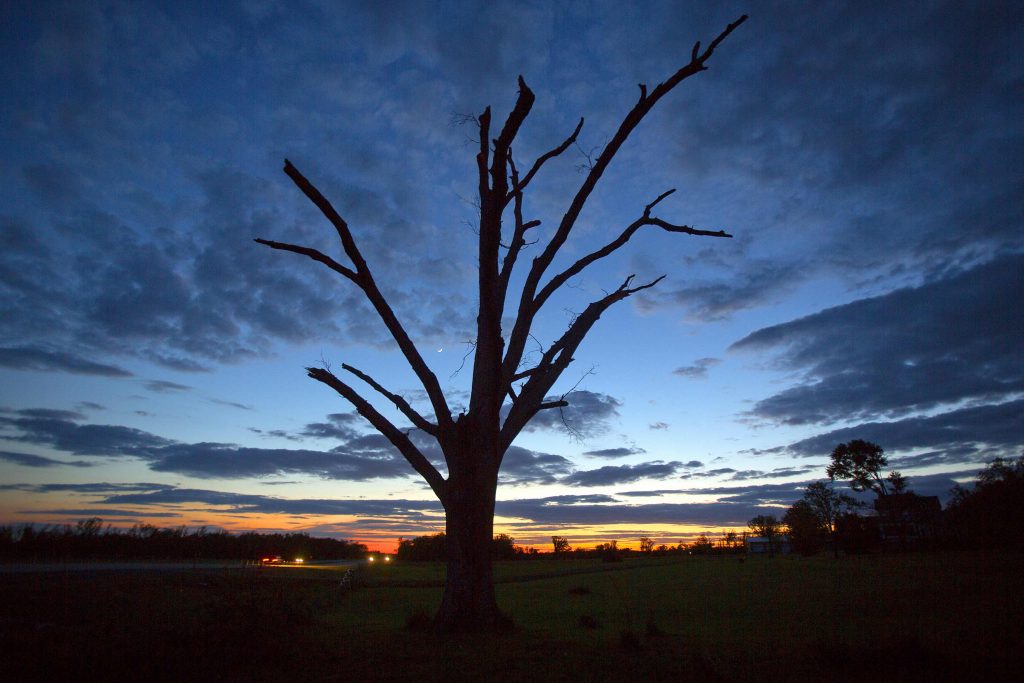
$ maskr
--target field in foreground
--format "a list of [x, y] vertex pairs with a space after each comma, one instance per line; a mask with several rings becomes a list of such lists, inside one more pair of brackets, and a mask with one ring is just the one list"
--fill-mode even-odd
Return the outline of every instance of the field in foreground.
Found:
[[339, 588], [340, 572], [283, 568], [241, 571], [0, 573], [0, 668], [6, 680], [230, 680], [347, 681], [359, 679], [448, 680], [809, 680], [919, 680], [1014, 679], [1024, 663], [1024, 556], [1019, 553], [946, 553], [833, 558], [692, 558], [669, 562], [639, 558], [616, 564], [585, 561], [536, 560], [499, 565], [499, 600], [518, 625], [512, 634], [443, 636], [405, 628], [412, 614], [431, 614], [439, 601], [443, 569], [436, 565], [361, 567], [351, 591]]

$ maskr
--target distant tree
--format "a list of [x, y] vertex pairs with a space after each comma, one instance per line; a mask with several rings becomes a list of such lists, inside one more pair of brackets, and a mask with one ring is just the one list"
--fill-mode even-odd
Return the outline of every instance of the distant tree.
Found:
[[801, 499], [788, 509], [782, 521], [788, 527], [790, 542], [794, 551], [804, 555], [813, 555], [819, 551], [823, 545], [826, 532], [819, 518], [807, 500]]
[[[473, 226], [479, 240], [472, 259], [478, 268], [474, 294], [476, 304], [471, 385], [465, 410], [454, 410], [440, 383], [389, 300], [358, 244], [356, 233], [321, 191], [287, 159], [283, 170], [333, 227], [346, 258], [342, 261], [309, 246], [258, 238], [260, 245], [310, 258], [357, 288], [383, 323], [429, 400], [431, 413], [418, 409], [360, 369], [343, 362], [337, 375], [328, 367], [307, 367], [307, 375], [338, 393], [387, 440], [430, 487], [444, 508], [448, 547], [446, 580], [436, 623], [443, 630], [496, 630], [509, 625], [496, 602], [490, 549], [499, 472], [507, 450], [539, 412], [568, 406], [567, 394], [551, 394], [583, 342], [599, 320], [611, 307], [658, 284], [662, 277], [638, 284], [632, 274], [573, 316], [566, 331], [533, 358], [529, 347], [542, 310], [592, 265], [620, 250], [643, 228], [656, 228], [668, 233], [727, 238], [725, 230], [705, 230], [664, 220], [654, 214], [655, 207], [675, 191], [671, 188], [650, 201], [617, 236], [592, 251], [574, 246], [563, 250], [600, 181], [630, 136], [658, 103], [685, 80], [706, 71], [713, 52], [747, 17], [743, 14], [703, 47], [694, 44], [687, 63], [653, 87], [640, 83], [639, 94], [599, 152], [585, 165], [578, 188], [555, 216], [554, 227], [541, 239], [531, 239], [542, 220], [528, 218], [527, 190], [545, 164], [576, 145], [584, 120], [559, 144], [521, 167], [512, 151], [522, 149], [517, 138], [536, 100], [522, 76], [518, 80], [518, 98], [502, 125], [488, 107], [474, 119], [478, 144], [475, 153], [478, 219]], [[410, 431], [386, 414], [393, 410], [437, 446], [447, 466], [443, 475]], [[356, 382], [364, 383], [389, 409], [381, 412]], [[541, 242], [533, 258], [524, 258], [527, 248]]]
[[493, 537], [492, 542], [492, 557], [497, 560], [503, 560], [514, 559], [516, 556], [516, 550], [515, 539], [509, 535], [502, 533]]
[[723, 548], [731, 550], [736, 547], [738, 535], [734, 530], [730, 530], [724, 533], [722, 539], [721, 544]]
[[702, 533], [697, 538], [691, 545], [691, 550], [696, 554], [708, 554], [712, 552], [713, 548], [713, 544], [706, 534]]
[[886, 496], [889, 492], [881, 472], [888, 462], [883, 449], [876, 444], [862, 440], [856, 439], [837, 445], [831, 455], [831, 461], [826, 471], [831, 480], [848, 479], [853, 490], [858, 492], [873, 491], [879, 496]]
[[1024, 527], [1024, 455], [1013, 460], [995, 459], [980, 472], [973, 487], [969, 488], [958, 485], [952, 490], [952, 498], [946, 509], [947, 522], [955, 536], [963, 543], [976, 546], [990, 546], [1021, 545], [1021, 531]]
[[556, 536], [552, 536], [553, 552], [557, 555], [561, 555], [571, 551], [570, 545], [566, 537]]
[[859, 504], [855, 499], [845, 494], [838, 494], [827, 484], [823, 482], [812, 482], [806, 489], [803, 498], [813, 512], [820, 526], [831, 537], [834, 556], [838, 557], [839, 546], [836, 523], [840, 515], [852, 512]]
[[644, 553], [650, 553], [653, 551], [655, 544], [652, 538], [646, 537], [640, 537], [640, 551]]
[[602, 544], [599, 544], [594, 548], [603, 561], [608, 562], [617, 562], [622, 560], [617, 544], [617, 540], [612, 540]]
[[781, 525], [775, 516], [767, 515], [759, 515], [749, 520], [748, 524], [749, 528], [757, 535], [766, 538], [769, 544], [769, 551], [770, 557], [774, 557], [775, 552], [776, 540], [781, 531]]
[[887, 478], [891, 493], [897, 494], [909, 492], [909, 483], [908, 478], [898, 471], [891, 471]]
[[398, 548], [396, 554], [397, 559], [401, 561], [444, 561], [446, 557], [446, 537], [444, 531], [433, 535], [422, 536], [409, 539], [399, 539]]

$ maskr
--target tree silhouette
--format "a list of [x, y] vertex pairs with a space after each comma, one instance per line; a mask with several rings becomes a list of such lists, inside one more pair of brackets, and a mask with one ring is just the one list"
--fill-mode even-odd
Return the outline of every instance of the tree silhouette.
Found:
[[[853, 490], [859, 492], [872, 491], [881, 496], [886, 496], [889, 492], [881, 472], [888, 462], [881, 447], [871, 442], [856, 439], [846, 443], [841, 443], [832, 451], [830, 464], [825, 471], [833, 481], [838, 478], [849, 479]], [[894, 484], [899, 483], [890, 476], [890, 482]], [[901, 480], [903, 475], [898, 475]]]
[[769, 551], [770, 557], [774, 557], [775, 551], [775, 539], [781, 532], [782, 526], [775, 516], [769, 515], [759, 515], [749, 520], [748, 524], [749, 528], [756, 534], [767, 539], [769, 546]]
[[858, 502], [848, 495], [836, 493], [830, 486], [823, 482], [812, 482], [806, 489], [803, 499], [808, 505], [820, 524], [821, 528], [825, 530], [832, 540], [834, 557], [838, 557], [839, 547], [837, 531], [837, 521], [841, 515], [848, 513], [858, 507]]
[[793, 504], [787, 511], [782, 521], [789, 530], [790, 543], [794, 551], [804, 555], [814, 555], [823, 545], [825, 530], [811, 505], [805, 498]]
[[[583, 118], [566, 139], [522, 169], [514, 162], [512, 145], [536, 98], [520, 76], [518, 98], [496, 137], [492, 138], [490, 106], [475, 120], [479, 130], [479, 150], [476, 156], [479, 195], [478, 314], [468, 410], [455, 418], [439, 383], [379, 287], [349, 225], [319, 190], [286, 159], [283, 171], [334, 226], [349, 266], [313, 248], [259, 238], [255, 241], [272, 248], [303, 255], [327, 267], [359, 288], [377, 313], [426, 392], [435, 419], [429, 419], [366, 373], [345, 363], [340, 368], [387, 399], [417, 429], [437, 440], [447, 465], [448, 477], [444, 477], [416, 446], [408, 431], [394, 424], [352, 386], [325, 367], [306, 369], [309, 376], [335, 390], [394, 445], [440, 500], [446, 512], [447, 572], [444, 594], [436, 620], [440, 627], [451, 630], [495, 629], [507, 624], [495, 601], [490, 550], [498, 475], [504, 454], [529, 421], [541, 411], [568, 406], [565, 396], [549, 396], [552, 387], [573, 360], [574, 353], [605, 311], [634, 294], [657, 284], [664, 276], [636, 285], [633, 274], [604, 296], [588, 305], [532, 365], [525, 365], [527, 346], [535, 320], [552, 295], [591, 265], [620, 249], [640, 230], [651, 225], [671, 233], [730, 238], [725, 231], [709, 231], [670, 222], [654, 215], [654, 208], [675, 190], [671, 189], [657, 196], [616, 238], [553, 275], [549, 271], [601, 177], [632, 132], [660, 100], [684, 80], [706, 70], [709, 58], [721, 42], [746, 19], [745, 15], [727, 26], [703, 51], [699, 42], [693, 46], [689, 62], [651, 90], [641, 83], [639, 97], [604, 147], [586, 168], [583, 180], [542, 251], [528, 264], [513, 323], [507, 338], [501, 326], [513, 273], [528, 242], [526, 236], [542, 222], [525, 218], [524, 193], [546, 163], [574, 145], [583, 125]], [[510, 214], [512, 226], [503, 232], [503, 218]]]

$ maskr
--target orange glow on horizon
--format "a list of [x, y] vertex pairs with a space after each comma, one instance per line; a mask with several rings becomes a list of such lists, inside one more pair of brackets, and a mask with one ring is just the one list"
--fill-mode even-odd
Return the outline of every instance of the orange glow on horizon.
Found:
[[[387, 527], [376, 529], [356, 524], [360, 518], [351, 515], [322, 517], [255, 513], [239, 513], [231, 510], [213, 509], [200, 512], [192, 506], [162, 506], [150, 517], [143, 509], [138, 516], [117, 518], [103, 517], [102, 512], [96, 515], [112, 528], [127, 529], [139, 523], [162, 528], [186, 527], [193, 529], [205, 526], [210, 529], [222, 529], [230, 533], [305, 533], [314, 536], [338, 538], [365, 545], [370, 553], [396, 554], [400, 537], [410, 538], [434, 534], [444, 530], [443, 516], [439, 518], [437, 525], [399, 535]], [[741, 535], [747, 529], [745, 524], [714, 526], [687, 523], [641, 525], [633, 523], [625, 524], [577, 525], [570, 527], [546, 524], [533, 524], [528, 520], [500, 517], [495, 518], [494, 534], [504, 533], [514, 537], [516, 545], [526, 548], [532, 547], [541, 552], [551, 552], [551, 536], [565, 536], [572, 548], [588, 549], [615, 539], [619, 548], [639, 550], [641, 536], [651, 538], [655, 546], [691, 543], [702, 533], [717, 543], [728, 530]], [[69, 506], [69, 501], [52, 496], [36, 496], [25, 504], [9, 498], [0, 509], [0, 524], [72, 525], [89, 514], [66, 515], [48, 511]]]

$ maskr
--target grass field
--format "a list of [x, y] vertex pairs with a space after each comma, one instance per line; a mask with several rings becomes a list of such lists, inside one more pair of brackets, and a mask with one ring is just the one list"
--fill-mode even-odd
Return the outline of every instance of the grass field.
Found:
[[433, 612], [439, 601], [444, 568], [434, 564], [362, 567], [352, 590], [339, 589], [339, 572], [285, 568], [242, 571], [0, 573], [0, 668], [6, 680], [234, 680], [337, 681], [389, 679], [418, 680], [793, 680], [1012, 680], [1020, 676], [1024, 638], [1024, 556], [1018, 553], [945, 553], [833, 558], [687, 558], [681, 561], [638, 558], [615, 564], [579, 560], [511, 562], [497, 566], [499, 600], [518, 625], [512, 633], [444, 636], [405, 628], [412, 614]]

